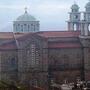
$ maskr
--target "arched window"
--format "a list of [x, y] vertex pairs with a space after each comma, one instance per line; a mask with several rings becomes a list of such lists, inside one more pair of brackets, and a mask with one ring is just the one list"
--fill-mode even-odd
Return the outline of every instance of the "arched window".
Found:
[[77, 25], [75, 23], [74, 25], [74, 31], [78, 30], [77, 29]]
[[23, 25], [21, 25], [21, 32], [23, 32]]
[[23, 25], [26, 26], [26, 24]]
[[28, 31], [30, 31], [30, 25], [28, 25]]
[[16, 32], [18, 32], [18, 28], [16, 24], [15, 26]]
[[35, 64], [35, 47], [36, 49], [35, 44], [31, 44], [31, 65], [34, 66]]
[[90, 31], [90, 23], [88, 26], [88, 30]]
[[31, 66], [35, 66], [39, 64], [40, 57], [40, 53], [39, 50], [35, 44], [31, 44]]
[[34, 27], [34, 31], [36, 31], [35, 28], [35, 24]]
[[13, 58], [15, 57], [11, 58], [10, 64], [10, 68], [13, 70], [16, 70], [17, 68], [17, 64], [15, 58]]

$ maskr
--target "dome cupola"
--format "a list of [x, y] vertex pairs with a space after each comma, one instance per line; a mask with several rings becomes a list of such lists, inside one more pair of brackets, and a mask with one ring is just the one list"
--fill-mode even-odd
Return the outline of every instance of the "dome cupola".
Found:
[[69, 12], [69, 17], [68, 26], [68, 30], [71, 31], [79, 31], [80, 29], [80, 24], [81, 16], [81, 12], [79, 12], [79, 7], [76, 3], [75, 1], [74, 3], [71, 7], [71, 12]]
[[23, 33], [26, 32], [38, 32], [39, 30], [39, 21], [37, 21], [35, 17], [31, 15], [27, 12], [27, 8], [25, 8], [25, 10], [24, 14], [20, 16], [15, 20], [13, 24], [13, 28], [15, 33], [20, 32], [20, 33], [23, 32]]
[[27, 8], [25, 8], [25, 13], [17, 18], [16, 21], [36, 21], [36, 18], [28, 13], [27, 10]]
[[78, 12], [79, 10], [79, 6], [75, 3], [71, 6], [72, 12]]

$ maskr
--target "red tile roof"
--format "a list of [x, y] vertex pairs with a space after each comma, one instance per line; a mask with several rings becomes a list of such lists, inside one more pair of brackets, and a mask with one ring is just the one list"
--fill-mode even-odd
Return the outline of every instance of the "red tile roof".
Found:
[[[26, 39], [30, 37], [30, 35], [36, 35], [46, 38], [50, 38], [61, 37], [59, 38], [63, 37], [67, 38], [68, 37], [77, 37], [81, 34], [80, 33], [79, 31], [74, 32], [68, 31], [41, 31], [43, 32], [29, 33], [20, 33], [6, 32], [0, 32], [0, 39], [5, 40], [7, 40], [3, 43], [2, 42], [2, 45], [0, 45], [0, 49], [11, 49], [16, 48], [16, 42], [12, 43], [8, 43], [11, 42], [13, 40], [14, 42], [16, 38], [17, 39], [23, 40]], [[49, 46], [47, 47], [52, 48], [64, 48], [69, 47], [67, 48], [72, 47], [80, 47], [82, 46], [78, 43], [73, 43], [75, 44], [71, 43], [55, 43], [53, 44], [49, 44]], [[6, 44], [3, 44], [5, 43], [6, 41]]]
[[13, 33], [16, 39], [17, 38], [21, 38], [27, 35], [29, 33]]
[[31, 36], [29, 35], [34, 35], [36, 33], [16, 33], [14, 34], [15, 38], [16, 39], [25, 41], [23, 40], [25, 40]]
[[13, 37], [13, 32], [0, 32], [0, 39], [12, 39]]
[[0, 46], [0, 50], [13, 50], [17, 49], [15, 45], [10, 44], [6, 44], [8, 45]]
[[[80, 32], [79, 31], [76, 31], [76, 32], [75, 31], [74, 32], [73, 31], [71, 32], [71, 31], [41, 31], [36, 33], [38, 35], [43, 37], [49, 38], [49, 37], [78, 37], [80, 35]], [[13, 33], [13, 32], [0, 32], [0, 39], [11, 39], [14, 38], [14, 35], [16, 38], [22, 37], [27, 35], [30, 34], [30, 33]], [[31, 34], [33, 34], [31, 33]]]
[[81, 46], [81, 44], [79, 43], [71, 43], [67, 42], [69, 43], [56, 43], [50, 44], [49, 43], [48, 48], [80, 48]]
[[15, 40], [14, 40], [7, 42], [0, 45], [0, 50], [10, 50], [17, 49], [17, 46]]
[[29, 33], [19, 33], [7, 32], [0, 32], [0, 39], [11, 40], [9, 39], [14, 39], [14, 37], [15, 35], [15, 38], [19, 38], [26, 35], [27, 34]]
[[77, 31], [72, 32], [74, 31], [70, 32], [72, 31], [41, 31], [43, 32], [38, 32], [37, 34], [43, 37], [49, 38], [58, 37], [77, 37], [81, 34], [79, 33], [81, 32]]

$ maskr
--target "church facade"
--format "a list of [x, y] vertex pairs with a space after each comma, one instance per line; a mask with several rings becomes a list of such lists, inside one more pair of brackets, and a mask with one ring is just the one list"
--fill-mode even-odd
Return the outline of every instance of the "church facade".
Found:
[[37, 85], [41, 87], [47, 88], [50, 83], [51, 80], [54, 80], [54, 82], [59, 83], [63, 82], [64, 79], [66, 79], [71, 82], [71, 81], [75, 81], [78, 77], [79, 78], [83, 80], [90, 80], [90, 34], [89, 30], [90, 20], [90, 2], [88, 2], [85, 7], [86, 9], [84, 13], [84, 18], [85, 19], [81, 20], [81, 14], [79, 10], [79, 6], [77, 4], [73, 4], [71, 8], [70, 17], [68, 21], [67, 20], [68, 26], [68, 31], [39, 31], [39, 21], [36, 20], [33, 16], [29, 15], [27, 11], [21, 16], [18, 17], [16, 21], [12, 22], [14, 23], [13, 26], [14, 32], [0, 32], [0, 78], [1, 80], [5, 80], [18, 81], [25, 84], [33, 85]]

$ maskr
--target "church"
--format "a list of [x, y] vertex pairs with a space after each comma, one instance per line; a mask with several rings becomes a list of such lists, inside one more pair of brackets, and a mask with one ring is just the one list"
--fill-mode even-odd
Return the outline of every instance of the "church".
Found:
[[90, 0], [85, 6], [85, 10], [82, 14], [83, 14], [83, 20], [81, 19], [81, 12], [79, 11], [79, 7], [75, 2], [71, 7], [71, 11], [69, 14], [69, 19], [67, 22], [68, 26], [67, 31], [39, 31], [40, 29], [40, 23], [35, 17], [31, 15], [25, 9], [25, 13], [17, 18], [13, 23], [13, 32], [0, 32], [0, 80], [5, 80], [18, 81], [18, 82], [27, 84], [32, 85], [36, 85], [42, 87], [47, 88], [50, 83], [51, 80], [55, 80], [53, 81], [57, 83], [62, 83], [64, 79], [66, 79], [71, 82], [77, 80], [75, 79], [80, 78], [82, 80], [90, 81], [90, 27]]

